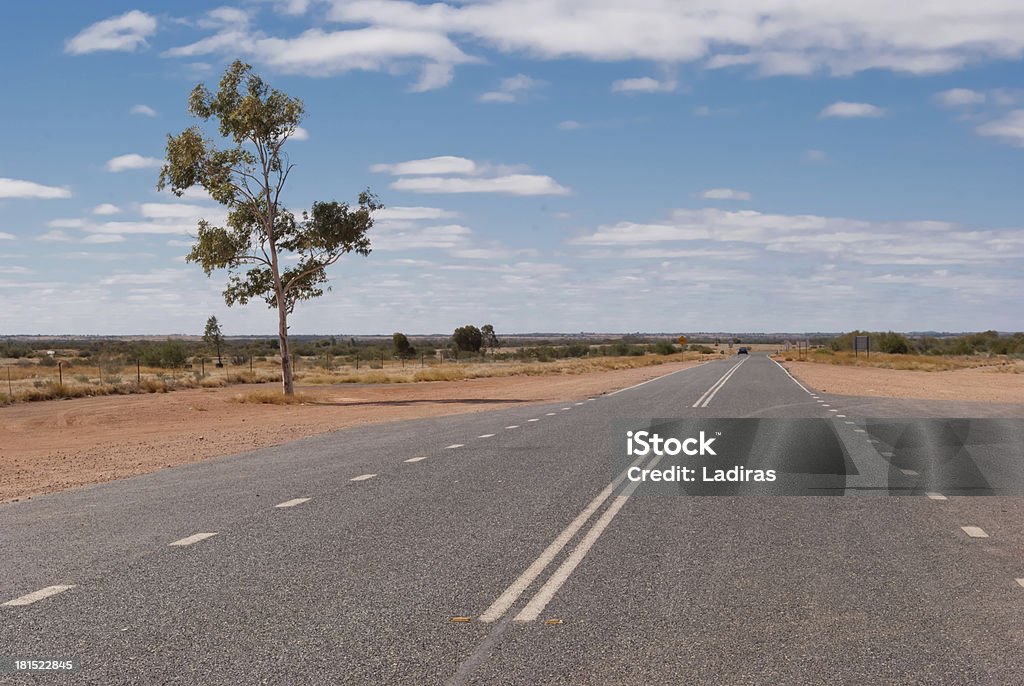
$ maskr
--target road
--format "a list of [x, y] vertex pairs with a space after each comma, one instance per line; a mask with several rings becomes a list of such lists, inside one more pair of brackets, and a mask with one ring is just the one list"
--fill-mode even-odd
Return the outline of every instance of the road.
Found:
[[[1024, 406], [841, 397], [806, 390], [768, 357], [758, 354], [711, 362], [601, 397], [346, 430], [276, 447], [0, 506], [0, 658], [77, 658], [77, 673], [40, 677], [0, 673], [0, 683], [177, 684], [882, 684], [1024, 684], [1024, 497], [965, 497], [913, 487], [915, 475], [873, 439], [869, 418], [950, 417], [1021, 419]], [[848, 455], [847, 493], [878, 495], [907, 479], [916, 497], [651, 496], [630, 490], [629, 480], [614, 482], [612, 424], [623, 418], [816, 418], [834, 428]], [[1021, 478], [1019, 461], [985, 466], [1016, 485]]]

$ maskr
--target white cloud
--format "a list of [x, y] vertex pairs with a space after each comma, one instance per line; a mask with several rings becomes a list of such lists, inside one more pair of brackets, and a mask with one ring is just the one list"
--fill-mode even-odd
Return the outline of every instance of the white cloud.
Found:
[[817, 149], [808, 149], [803, 152], [803, 159], [808, 162], [821, 162], [826, 160], [827, 156], [824, 151]]
[[612, 87], [612, 92], [640, 92], [644, 93], [667, 92], [672, 92], [676, 90], [678, 85], [675, 80], [660, 80], [650, 77], [640, 77], [620, 80], [613, 82]]
[[[122, 236], [126, 235], [165, 234], [191, 235], [196, 232], [199, 221], [204, 219], [214, 225], [222, 225], [226, 222], [227, 210], [219, 206], [207, 206], [176, 202], [168, 203], [140, 203], [139, 208], [140, 220], [109, 221], [98, 224], [79, 223], [77, 227], [89, 233]], [[111, 239], [93, 239], [93, 241], [105, 241]]]
[[376, 164], [371, 166], [371, 172], [388, 173], [400, 177], [391, 184], [392, 189], [423, 193], [455, 194], [468, 193], [495, 193], [517, 195], [565, 195], [570, 193], [569, 189], [559, 184], [549, 176], [521, 173], [528, 170], [522, 166], [481, 164], [467, 158], [452, 156], [442, 156], [396, 163]]
[[207, 12], [204, 18], [199, 21], [199, 26], [203, 28], [222, 28], [226, 26], [244, 26], [248, 24], [250, 20], [250, 15], [245, 10], [235, 7], [223, 6], [211, 10]]
[[147, 157], [134, 153], [129, 153], [112, 158], [106, 164], [107, 171], [112, 172], [120, 172], [128, 170], [134, 170], [160, 168], [163, 164], [163, 161], [157, 158]]
[[301, 141], [305, 141], [309, 139], [309, 135], [308, 130], [301, 126], [297, 126], [295, 130], [291, 136], [290, 135], [290, 140]]
[[390, 185], [392, 189], [421, 193], [457, 194], [468, 193], [494, 193], [524, 196], [549, 195], [566, 195], [570, 193], [570, 189], [560, 185], [552, 177], [541, 175], [512, 174], [510, 175], [487, 178], [467, 178], [428, 176], [422, 177], [407, 177], [399, 178]]
[[163, 54], [170, 57], [189, 57], [212, 54], [244, 56], [282, 72], [324, 77], [356, 70], [402, 73], [408, 70], [411, 62], [420, 61], [421, 76], [411, 90], [424, 91], [442, 87], [451, 81], [452, 66], [480, 61], [465, 54], [443, 32], [372, 26], [350, 30], [326, 31], [319, 28], [310, 29], [292, 38], [270, 37], [247, 26], [226, 25], [210, 36], [190, 44], [170, 49]]
[[52, 230], [37, 237], [36, 240], [41, 241], [66, 242], [74, 240], [70, 235], [63, 231], [59, 230]]
[[151, 219], [180, 219], [185, 218], [198, 220], [207, 216], [224, 214], [225, 210], [219, 207], [212, 207], [183, 203], [141, 203], [140, 212], [142, 216]]
[[72, 197], [70, 190], [64, 187], [49, 186], [24, 180], [0, 177], [0, 198], [39, 199], [59, 199]]
[[465, 245], [472, 233], [470, 228], [457, 224], [443, 225], [409, 229], [395, 229], [383, 228], [374, 239], [373, 246], [374, 250], [389, 251], [394, 251], [424, 249], [452, 249]]
[[194, 274], [193, 270], [179, 269], [158, 269], [143, 273], [125, 273], [112, 275], [99, 280], [100, 285], [147, 285], [176, 283]]
[[26, 275], [35, 273], [34, 271], [22, 266], [0, 266], [0, 274], [21, 275]]
[[449, 211], [438, 208], [409, 206], [395, 206], [382, 209], [374, 213], [375, 222], [413, 221], [422, 220], [433, 220], [458, 216], [457, 212]]
[[1024, 109], [1018, 109], [1010, 112], [1001, 118], [979, 125], [976, 130], [979, 135], [993, 137], [1016, 147], [1024, 147]]
[[94, 23], [66, 42], [65, 50], [68, 54], [79, 55], [99, 51], [132, 51], [147, 45], [146, 38], [153, 34], [157, 27], [157, 20], [150, 15], [138, 10], [133, 10], [121, 15]]
[[92, 209], [92, 213], [96, 215], [110, 215], [119, 214], [122, 210], [116, 205], [109, 203], [102, 203]]
[[727, 188], [714, 188], [703, 191], [699, 196], [705, 199], [722, 200], [736, 200], [747, 201], [752, 199], [752, 195], [748, 192]]
[[470, 175], [478, 173], [479, 169], [474, 161], [466, 158], [455, 156], [438, 156], [430, 158], [414, 160], [391, 164], [385, 163], [372, 165], [370, 171], [376, 173], [388, 173], [394, 175], [428, 175], [447, 174]]
[[310, 4], [310, 0], [280, 0], [275, 5], [277, 10], [283, 14], [295, 16], [304, 14], [308, 9]]
[[564, 120], [558, 124], [558, 129], [564, 131], [573, 131], [578, 130], [584, 128], [583, 124], [577, 121], [573, 120]]
[[144, 104], [136, 104], [130, 108], [129, 112], [130, 114], [141, 115], [149, 117], [156, 117], [157, 113], [154, 109]]
[[633, 0], [627, 4], [593, 0], [489, 0], [424, 4], [400, 0], [363, 0], [333, 3], [328, 18], [341, 22], [465, 37], [467, 44], [483, 43], [502, 52], [526, 55], [538, 59], [582, 58], [601, 62], [646, 60], [661, 64], [703, 62], [710, 67], [749, 65], [762, 74], [807, 74], [824, 70], [839, 77], [875, 68], [921, 75], [949, 71], [980, 61], [1016, 59], [1024, 53], [1024, 7], [1014, 0], [994, 0], [984, 3], [946, 3], [940, 10], [927, 3], [900, 3], [897, 7], [887, 0], [866, 0], [850, 5], [807, 0], [771, 3], [737, 2], [684, 4], [655, 0]]
[[420, 77], [414, 85], [410, 86], [410, 92], [425, 92], [444, 87], [450, 84], [454, 77], [454, 70], [452, 64], [440, 63], [425, 63], [422, 68]]
[[[712, 69], [731, 67], [747, 68], [762, 76], [826, 74], [846, 76], [873, 69], [915, 74], [937, 74], [988, 61], [1019, 59], [1024, 53], [1024, 9], [1014, 0], [997, 0], [971, 4], [948, 2], [939, 12], [927, 3], [903, 3], [895, 10], [889, 0], [863, 0], [853, 5], [806, 0], [765, 4], [746, 0], [718, 3], [675, 3], [664, 0], [634, 0], [626, 4], [600, 0], [482, 0], [421, 3], [408, 0], [334, 0], [326, 3], [326, 21], [344, 25], [339, 31], [315, 27], [295, 35], [274, 35], [247, 22], [202, 21], [213, 32], [199, 40], [167, 50], [164, 55], [175, 57], [217, 54], [226, 58], [238, 56], [281, 72], [326, 76], [357, 70], [419, 75], [409, 90], [426, 91], [449, 84], [458, 65], [484, 61], [466, 52], [482, 48], [537, 60], [580, 59], [606, 63], [644, 61], [668, 67], [694, 63]], [[626, 89], [654, 92], [675, 89], [673, 79], [627, 79]], [[486, 97], [489, 102], [508, 102], [511, 95], [498, 89]], [[304, 12], [281, 12], [304, 15], [308, 2], [297, 0]]]
[[87, 244], [106, 244], [123, 242], [126, 240], [123, 236], [115, 234], [91, 234], [83, 238], [80, 242]]
[[819, 114], [819, 118], [876, 118], [884, 116], [886, 110], [872, 104], [867, 103], [839, 101], [831, 104], [822, 110]]
[[520, 102], [532, 92], [543, 86], [547, 82], [531, 78], [521, 73], [502, 80], [497, 90], [486, 92], [479, 96], [478, 101], [485, 103], [513, 103]]
[[79, 228], [83, 227], [85, 223], [84, 220], [77, 218], [60, 218], [49, 221], [47, 225], [54, 228]]
[[13, 234], [5, 232], [0, 232], [0, 240], [14, 240], [17, 238]]
[[[677, 209], [664, 221], [653, 223], [622, 222], [601, 226], [592, 233], [581, 235], [569, 241], [572, 245], [636, 248], [666, 243], [689, 243], [695, 248], [705, 248], [724, 243], [733, 245], [743, 250], [758, 249], [762, 256], [784, 254], [806, 254], [864, 265], [963, 265], [1008, 264], [1024, 259], [1024, 233], [1018, 230], [971, 230], [949, 222], [931, 221], [878, 222], [830, 216], [769, 214], [750, 210], [734, 211], [707, 208], [703, 209]], [[769, 261], [777, 261], [777, 257], [769, 257]]]
[[985, 103], [986, 97], [985, 93], [963, 88], [953, 88], [938, 93], [934, 96], [936, 101], [941, 105], [945, 107], [958, 107], [975, 104]]

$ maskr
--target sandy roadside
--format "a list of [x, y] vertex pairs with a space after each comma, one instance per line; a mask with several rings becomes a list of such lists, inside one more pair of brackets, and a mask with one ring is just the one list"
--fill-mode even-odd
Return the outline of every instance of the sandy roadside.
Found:
[[842, 395], [897, 398], [993, 402], [1006, 403], [1024, 403], [1024, 373], [1010, 373], [989, 367], [932, 372], [845, 366], [807, 362], [792, 361], [781, 363], [805, 385], [818, 391]]
[[0, 408], [0, 502], [128, 477], [219, 456], [261, 448], [320, 433], [359, 425], [488, 410], [532, 403], [577, 400], [636, 384], [699, 363], [683, 362], [631, 369], [559, 376], [526, 376], [392, 385], [311, 387], [299, 389], [316, 400], [316, 405], [256, 405], [231, 402], [233, 397], [256, 388], [277, 388], [277, 384], [180, 391], [168, 394], [97, 397], [21, 404]]

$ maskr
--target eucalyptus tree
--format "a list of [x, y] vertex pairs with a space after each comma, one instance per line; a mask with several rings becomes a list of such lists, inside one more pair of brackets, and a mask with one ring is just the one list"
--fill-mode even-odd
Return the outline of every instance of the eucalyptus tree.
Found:
[[293, 165], [283, 147], [296, 133], [305, 113], [303, 102], [271, 87], [247, 64], [237, 60], [227, 68], [215, 93], [200, 83], [189, 96], [188, 112], [203, 121], [215, 120], [221, 139], [219, 145], [197, 125], [167, 139], [166, 161], [159, 175], [158, 189], [168, 188], [179, 197], [190, 187], [199, 186], [229, 211], [221, 227], [203, 219], [198, 224], [195, 242], [185, 260], [199, 264], [208, 276], [220, 269], [227, 270], [227, 285], [223, 293], [227, 305], [246, 304], [250, 299], [261, 298], [277, 312], [284, 394], [294, 394], [293, 365], [288, 343], [288, 319], [297, 302], [322, 296], [328, 280], [327, 268], [349, 252], [367, 256], [371, 249], [367, 234], [373, 223], [373, 212], [384, 207], [369, 189], [359, 193], [357, 208], [343, 202], [314, 202], [298, 219], [283, 203], [283, 192]]

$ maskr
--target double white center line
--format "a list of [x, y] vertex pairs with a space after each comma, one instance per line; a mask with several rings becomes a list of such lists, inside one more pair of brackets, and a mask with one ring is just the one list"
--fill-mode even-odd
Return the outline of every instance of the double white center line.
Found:
[[734, 365], [691, 406], [695, 408], [700, 407], [707, 407], [716, 394], [725, 384], [742, 364], [743, 364], [750, 358], [745, 358]]
[[[484, 623], [496, 622], [504, 615], [610, 496], [626, 477], [628, 469], [621, 473], [587, 505], [571, 523], [563, 530], [541, 554], [494, 602], [478, 619]], [[525, 622], [535, 620], [597, 540], [629, 498], [640, 482], [634, 481], [619, 495], [563, 562], [522, 610], [515, 617], [516, 622]], [[662, 457], [656, 455], [646, 467], [651, 469]], [[643, 458], [639, 458], [629, 466], [636, 466]]]

